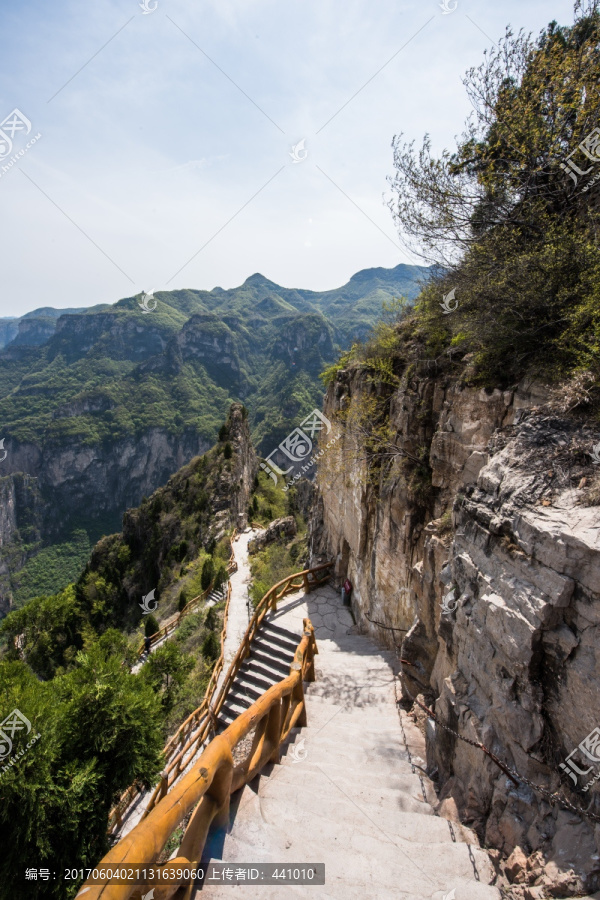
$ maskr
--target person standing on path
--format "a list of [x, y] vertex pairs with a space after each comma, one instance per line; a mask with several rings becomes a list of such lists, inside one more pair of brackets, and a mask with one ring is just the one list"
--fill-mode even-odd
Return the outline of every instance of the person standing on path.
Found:
[[346, 577], [342, 587], [342, 604], [350, 606], [350, 600], [353, 587], [349, 579]]

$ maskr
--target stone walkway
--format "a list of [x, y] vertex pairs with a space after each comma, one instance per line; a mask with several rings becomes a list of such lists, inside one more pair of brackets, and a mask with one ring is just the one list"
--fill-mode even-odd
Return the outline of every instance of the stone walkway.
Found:
[[[434, 815], [435, 793], [431, 783], [418, 767], [423, 766], [424, 742], [421, 734], [404, 712], [400, 718], [395, 701], [395, 654], [379, 649], [368, 637], [357, 634], [349, 610], [341, 605], [341, 597], [325, 585], [307, 596], [301, 593], [287, 597], [270, 620], [301, 636], [303, 617], [308, 616], [315, 627], [319, 653], [316, 659], [316, 682], [306, 686], [308, 726], [296, 731], [283, 752], [281, 765], [270, 766], [232, 798], [230, 831], [212, 834], [205, 851], [205, 863], [222, 860], [229, 863], [273, 862], [286, 866], [325, 862], [326, 886], [242, 885], [244, 899], [276, 900], [288, 897], [395, 900], [498, 900], [500, 892], [489, 885], [493, 870], [488, 857], [467, 828]], [[195, 900], [230, 900], [235, 886], [207, 885], [194, 891]]]
[[248, 551], [248, 542], [256, 535], [256, 530], [248, 529], [246, 531], [238, 535], [233, 543], [233, 549], [238, 568], [230, 577], [231, 591], [226, 638], [224, 648], [224, 665], [217, 684], [217, 691], [219, 690], [223, 682], [230, 664], [238, 649], [248, 625], [249, 620], [248, 587], [250, 579], [250, 565]]

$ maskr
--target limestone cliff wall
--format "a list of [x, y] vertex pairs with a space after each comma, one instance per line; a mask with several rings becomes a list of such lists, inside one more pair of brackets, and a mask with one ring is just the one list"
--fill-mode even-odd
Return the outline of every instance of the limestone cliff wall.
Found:
[[[351, 428], [345, 427], [337, 458], [322, 470], [310, 527], [311, 563], [334, 557], [338, 578], [348, 575], [354, 584], [353, 611], [360, 626], [413, 665], [403, 666], [405, 697], [421, 694], [441, 719], [462, 734], [485, 745], [529, 780], [552, 791], [560, 789], [576, 804], [600, 814], [598, 786], [585, 793], [581, 777], [576, 788], [558, 766], [600, 722], [600, 507], [591, 505], [586, 492], [597, 471], [590, 453], [600, 439], [599, 431], [579, 420], [551, 413], [546, 391], [537, 384], [521, 384], [515, 391], [487, 391], [462, 386], [457, 378], [413, 373], [389, 396], [389, 424], [399, 457], [370, 477]], [[563, 866], [569, 857], [589, 888], [597, 889], [600, 827], [549, 804], [526, 784], [517, 788], [485, 755], [428, 721], [428, 770], [437, 780], [441, 801], [476, 828], [487, 844], [509, 854], [519, 845], [527, 855], [539, 850]], [[324, 411], [335, 422], [359, 397], [382, 392], [357, 371], [341, 371], [328, 391]]]
[[117, 526], [121, 514], [126, 508], [137, 505], [144, 495], [149, 495], [190, 459], [207, 451], [210, 445], [194, 431], [176, 435], [156, 427], [139, 436], [123, 439], [108, 445], [89, 446], [76, 444], [40, 449], [32, 444], [18, 444], [15, 440], [7, 444], [8, 454], [2, 465], [2, 474], [27, 473], [36, 477], [43, 489], [47, 502], [45, 514], [45, 532], [47, 536], [61, 528], [64, 510], [68, 509], [70, 515], [77, 514], [100, 518], [104, 514], [114, 515]]

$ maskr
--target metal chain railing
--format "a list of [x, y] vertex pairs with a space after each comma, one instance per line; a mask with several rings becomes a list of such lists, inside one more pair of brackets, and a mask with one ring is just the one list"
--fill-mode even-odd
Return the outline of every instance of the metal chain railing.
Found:
[[[584, 810], [580, 807], [570, 802], [564, 795], [554, 792], [534, 783], [511, 767], [506, 766], [496, 755], [481, 743], [470, 739], [462, 735], [445, 723], [430, 709], [413, 696], [407, 686], [403, 683], [403, 689], [408, 695], [412, 702], [421, 708], [440, 727], [458, 739], [484, 752], [511, 780], [517, 786], [521, 782], [546, 798], [551, 805], [558, 805], [569, 810], [594, 822], [600, 822], [600, 816]], [[409, 661], [400, 657], [401, 665], [415, 666]]]

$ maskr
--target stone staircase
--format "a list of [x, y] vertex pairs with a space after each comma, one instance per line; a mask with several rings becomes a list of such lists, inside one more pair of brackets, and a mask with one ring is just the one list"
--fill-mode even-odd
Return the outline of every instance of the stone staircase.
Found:
[[[488, 856], [479, 846], [475, 834], [459, 823], [436, 816], [437, 796], [424, 770], [424, 739], [410, 717], [401, 711], [396, 702], [395, 654], [379, 649], [368, 637], [357, 633], [350, 614], [332, 588], [323, 586], [309, 594], [290, 595], [267, 621], [229, 699], [222, 725], [243, 710], [272, 683], [287, 673], [302, 630], [302, 618], [308, 615], [315, 628], [318, 647], [315, 682], [305, 685], [308, 725], [297, 730], [284, 749], [280, 765], [268, 765], [259, 776], [232, 797], [229, 828], [211, 833], [203, 855], [204, 866], [218, 860], [230, 864], [272, 862], [286, 867], [325, 862], [325, 886], [243, 885], [245, 899], [278, 900], [282, 898], [410, 900], [498, 900], [500, 892], [490, 885], [494, 872]], [[199, 883], [192, 894], [197, 900], [231, 900], [231, 884]]]
[[225, 599], [227, 586], [225, 581], [221, 588], [215, 589], [212, 590], [207, 599], [205, 604], [205, 608], [211, 607], [221, 602]]
[[251, 646], [250, 656], [242, 663], [217, 720], [217, 733], [220, 733], [231, 724], [233, 720], [250, 706], [270, 687], [289, 674], [294, 655], [302, 635], [302, 629], [296, 633], [280, 626], [271, 621], [264, 620]]

